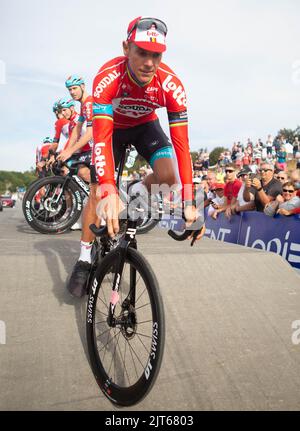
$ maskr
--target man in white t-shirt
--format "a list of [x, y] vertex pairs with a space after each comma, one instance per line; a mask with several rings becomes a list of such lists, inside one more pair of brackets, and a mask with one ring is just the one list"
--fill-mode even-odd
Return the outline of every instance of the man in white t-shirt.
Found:
[[242, 185], [239, 191], [234, 209], [235, 212], [248, 211], [255, 210], [255, 208], [254, 195], [250, 193], [250, 202], [246, 202], [243, 198], [243, 194], [245, 187], [245, 182], [249, 177], [250, 174], [252, 174], [252, 170], [247, 166], [246, 166], [237, 174], [237, 178], [241, 180], [243, 184]]

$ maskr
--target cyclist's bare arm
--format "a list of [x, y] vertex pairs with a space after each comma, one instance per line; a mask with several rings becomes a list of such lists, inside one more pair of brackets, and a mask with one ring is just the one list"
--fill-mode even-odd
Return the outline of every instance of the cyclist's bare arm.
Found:
[[[82, 128], [82, 123], [78, 122], [74, 128], [73, 130], [70, 138], [67, 145], [58, 157], [58, 159], [64, 161], [71, 157], [71, 156], [78, 148], [76, 148], [76, 144], [80, 141], [80, 136]], [[81, 148], [85, 143], [78, 147]]]
[[68, 142], [68, 149], [71, 149], [75, 143], [79, 140], [82, 128], [82, 123], [78, 122], [74, 128]]
[[81, 136], [79, 140], [72, 145], [72, 147], [68, 147], [68, 150], [73, 152], [71, 153], [73, 153], [85, 146], [89, 141], [93, 138], [92, 127], [87, 127], [86, 132], [83, 136]]

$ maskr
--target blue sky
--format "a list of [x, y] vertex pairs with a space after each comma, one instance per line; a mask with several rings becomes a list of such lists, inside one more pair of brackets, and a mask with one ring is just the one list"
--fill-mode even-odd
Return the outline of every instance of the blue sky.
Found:
[[[178, 74], [185, 86], [188, 99], [190, 145], [192, 150], [207, 146], [210, 150], [217, 145], [231, 146], [234, 140], [245, 141], [248, 137], [265, 139], [268, 133], [275, 134], [280, 127], [294, 128], [299, 124], [300, 86], [300, 29], [299, 22], [300, 2], [296, 0], [281, 1], [271, 0], [258, 1], [252, 0], [203, 1], [153, 0], [147, 5], [139, 0], [106, 2], [101, 0], [64, 0], [1, 0], [0, 31], [0, 170], [26, 170], [33, 166], [36, 145], [46, 136], [52, 135], [55, 118], [52, 112], [53, 102], [67, 94], [64, 85], [65, 78], [74, 72], [84, 76], [90, 92], [93, 78], [100, 66], [109, 59], [122, 54], [121, 43], [125, 36], [128, 23], [136, 16], [157, 16], [167, 23], [169, 30], [167, 40], [168, 48], [163, 60]], [[165, 112], [161, 112], [162, 125], [167, 129]]]

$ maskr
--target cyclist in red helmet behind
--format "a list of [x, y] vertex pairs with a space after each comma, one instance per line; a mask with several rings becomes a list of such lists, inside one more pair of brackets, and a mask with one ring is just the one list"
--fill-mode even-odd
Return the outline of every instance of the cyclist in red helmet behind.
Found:
[[[173, 163], [173, 146], [177, 157], [180, 178], [182, 185], [182, 196], [188, 225], [195, 221], [198, 212], [192, 202], [193, 197], [192, 184], [192, 168], [189, 150], [187, 104], [184, 87], [177, 75], [162, 61], [162, 54], [166, 49], [165, 39], [167, 32], [167, 25], [159, 19], [138, 17], [128, 25], [127, 38], [123, 43], [124, 56], [118, 57], [104, 64], [100, 69], [94, 80], [93, 89], [93, 137], [94, 141], [91, 171], [92, 182], [97, 183], [92, 185], [90, 197], [85, 209], [81, 242], [81, 254], [74, 268], [67, 286], [69, 291], [76, 296], [84, 295], [91, 262], [91, 246], [94, 237], [88, 226], [96, 221], [96, 206], [98, 216], [106, 220], [108, 231], [112, 237], [119, 231], [118, 215], [122, 206], [114, 180], [114, 171], [120, 159], [123, 144], [130, 143], [135, 146], [139, 154], [145, 158], [154, 171], [145, 178], [142, 185], [138, 184], [140, 195], [143, 189], [151, 191], [152, 184], [167, 184], [172, 187], [177, 181]], [[155, 110], [162, 107], [167, 108], [172, 144], [162, 130]], [[198, 238], [203, 236], [204, 228]], [[100, 202], [96, 198], [100, 195]]]

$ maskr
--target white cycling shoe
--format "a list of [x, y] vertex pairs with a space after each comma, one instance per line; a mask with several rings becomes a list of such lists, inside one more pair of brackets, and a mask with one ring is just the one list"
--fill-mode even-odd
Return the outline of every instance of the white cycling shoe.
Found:
[[78, 230], [82, 230], [82, 224], [80, 219], [79, 221], [78, 221], [74, 224], [72, 225], [70, 229], [73, 231]]

